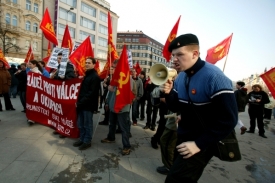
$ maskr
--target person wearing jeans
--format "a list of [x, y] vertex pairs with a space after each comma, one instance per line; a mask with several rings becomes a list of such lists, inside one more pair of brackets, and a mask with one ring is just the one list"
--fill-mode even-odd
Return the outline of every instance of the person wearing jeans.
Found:
[[85, 75], [81, 84], [81, 85], [76, 105], [78, 118], [77, 120], [77, 124], [80, 131], [80, 137], [78, 141], [73, 144], [73, 146], [78, 147], [79, 150], [84, 150], [90, 147], [91, 147], [91, 142], [93, 134], [93, 113], [96, 109], [97, 111], [98, 104], [100, 85], [100, 79], [98, 75], [96, 70], [94, 68], [96, 61], [94, 58], [90, 57], [89, 56], [86, 60], [85, 65], [86, 70]]

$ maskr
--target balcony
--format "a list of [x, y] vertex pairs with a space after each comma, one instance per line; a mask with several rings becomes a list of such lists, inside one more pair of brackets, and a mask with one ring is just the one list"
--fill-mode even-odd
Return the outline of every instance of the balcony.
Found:
[[1, 4], [5, 4], [12, 7], [17, 8], [21, 9], [20, 8], [20, 4], [16, 3], [15, 3], [11, 0], [2, 0], [1, 3]]

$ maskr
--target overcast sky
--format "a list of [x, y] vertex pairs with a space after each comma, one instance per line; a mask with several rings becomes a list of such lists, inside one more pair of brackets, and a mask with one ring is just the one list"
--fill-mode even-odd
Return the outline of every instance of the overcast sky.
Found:
[[[181, 19], [178, 31], [178, 35], [189, 33], [193, 33], [199, 37], [201, 57], [204, 61], [208, 49], [216, 45], [232, 33], [233, 36], [225, 69], [225, 73], [231, 80], [240, 80], [249, 76], [255, 73], [261, 74], [265, 68], [269, 69], [275, 66], [275, 0], [232, 0], [228, 1], [222, 0], [141, 0], [107, 0], [111, 6], [111, 11], [115, 12], [120, 17], [118, 21], [118, 31], [132, 31], [141, 30], [149, 36], [164, 44], [172, 28], [181, 14]], [[225, 58], [216, 64], [219, 68], [223, 69]]]

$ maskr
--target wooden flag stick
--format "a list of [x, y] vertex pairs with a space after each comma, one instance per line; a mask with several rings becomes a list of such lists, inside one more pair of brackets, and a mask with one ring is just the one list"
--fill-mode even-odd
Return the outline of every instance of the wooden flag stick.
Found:
[[223, 73], [224, 72], [227, 60], [228, 57], [228, 53], [227, 53], [224, 65], [223, 69]]

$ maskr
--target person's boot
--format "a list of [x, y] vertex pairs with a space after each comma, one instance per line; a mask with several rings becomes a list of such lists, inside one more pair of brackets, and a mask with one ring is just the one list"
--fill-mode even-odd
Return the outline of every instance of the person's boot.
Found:
[[160, 166], [162, 167], [157, 167], [157, 169], [156, 169], [158, 173], [165, 175], [167, 175], [168, 174], [170, 170], [165, 166]]
[[158, 149], [157, 141], [153, 136], [151, 139], [151, 145], [154, 149]]
[[244, 126], [243, 125], [240, 129], [241, 131], [241, 135], [243, 135], [247, 130], [248, 129]]

